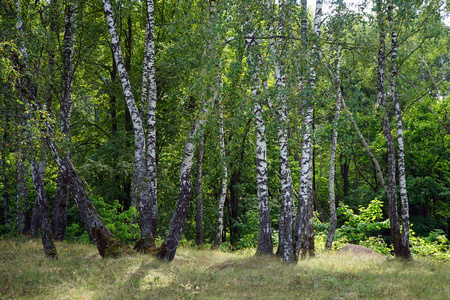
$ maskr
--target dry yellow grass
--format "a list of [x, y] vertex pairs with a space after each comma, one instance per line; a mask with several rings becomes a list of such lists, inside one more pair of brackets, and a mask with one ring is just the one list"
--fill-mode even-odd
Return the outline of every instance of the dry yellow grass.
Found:
[[137, 254], [116, 259], [101, 259], [94, 246], [63, 243], [57, 243], [60, 260], [49, 260], [44, 257], [40, 239], [16, 239], [0, 240], [0, 298], [5, 299], [295, 299], [450, 299], [450, 263], [438, 262], [418, 259], [412, 262], [404, 262], [377, 256], [329, 253], [320, 254], [315, 259], [308, 259], [297, 264], [285, 264], [275, 257], [255, 256], [253, 251], [234, 253], [227, 253], [219, 251], [199, 250], [186, 247], [180, 248], [174, 261], [170, 264], [160, 262], [153, 257]]

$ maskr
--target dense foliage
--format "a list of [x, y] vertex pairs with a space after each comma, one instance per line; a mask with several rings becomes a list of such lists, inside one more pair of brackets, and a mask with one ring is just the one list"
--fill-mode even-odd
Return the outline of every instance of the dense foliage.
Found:
[[[58, 129], [52, 138], [63, 152], [69, 152], [75, 167], [85, 181], [85, 186], [108, 229], [121, 241], [131, 243], [139, 240], [138, 210], [131, 206], [134, 173], [133, 130], [111, 51], [108, 32], [100, 1], [79, 1], [75, 45], [75, 65], [70, 142], [59, 132], [61, 72], [63, 66], [64, 10], [70, 1], [21, 1], [22, 11], [17, 11], [14, 1], [2, 0], [0, 8], [0, 97], [1, 174], [0, 189], [2, 198], [0, 236], [15, 236], [29, 232], [31, 226], [23, 225], [31, 217], [35, 194], [29, 170], [21, 175], [20, 164], [27, 170], [33, 157], [45, 163], [45, 189], [52, 212], [55, 197], [58, 168], [46, 148], [42, 126], [47, 120]], [[243, 31], [251, 19], [256, 36], [264, 37], [273, 17], [258, 1], [218, 1], [217, 16], [212, 25], [208, 18], [208, 1], [158, 0], [155, 4], [155, 44], [157, 93], [156, 126], [157, 133], [156, 148], [158, 183], [158, 239], [163, 238], [168, 230], [178, 196], [179, 172], [186, 137], [205, 100], [212, 97], [218, 55], [223, 78], [223, 106], [226, 155], [224, 159], [229, 171], [222, 248], [231, 250], [256, 247], [258, 239], [258, 205], [256, 193], [254, 116], [252, 110], [251, 85]], [[450, 49], [445, 2], [437, 0], [424, 1], [397, 1], [394, 16], [400, 42], [398, 57], [400, 67], [398, 81], [404, 128], [406, 171], [412, 229], [411, 250], [414, 254], [449, 260], [450, 176]], [[319, 39], [321, 62], [318, 66], [314, 104], [313, 153], [313, 188], [317, 247], [321, 247], [329, 225], [328, 173], [336, 90], [333, 74], [337, 71], [337, 51], [342, 48], [341, 83], [343, 97], [387, 178], [386, 145], [381, 126], [381, 114], [376, 100], [377, 86], [376, 68], [377, 24], [371, 6], [349, 7], [338, 13], [336, 9], [339, 1], [333, 1], [326, 10], [322, 35]], [[338, 227], [334, 247], [357, 242], [387, 255], [391, 250], [388, 215], [388, 200], [371, 162], [347, 115], [342, 111], [338, 124], [335, 189], [338, 206]], [[287, 71], [286, 90], [288, 109], [289, 157], [295, 194], [297, 190], [300, 173], [302, 122], [301, 108], [310, 91], [298, 92], [297, 74], [308, 71], [308, 57], [302, 56], [304, 48], [311, 50], [313, 37], [302, 41], [300, 36], [302, 13], [299, 6], [287, 1], [288, 21], [285, 40], [287, 53], [284, 59]], [[206, 244], [212, 243], [216, 234], [222, 174], [222, 160], [219, 147], [219, 102], [213, 104], [202, 131], [205, 138], [203, 170], [203, 230]], [[140, 98], [146, 20], [143, 1], [117, 1], [113, 3], [117, 25], [135, 99]], [[265, 104], [270, 209], [273, 229], [273, 241], [277, 242], [281, 197], [279, 147], [277, 143], [277, 115]], [[14, 64], [23, 42], [27, 45], [29, 70], [47, 113], [31, 117], [32, 130], [26, 129], [23, 112], [32, 108], [21, 98], [17, 82], [23, 75]], [[260, 44], [262, 63], [261, 79], [268, 84], [262, 96], [270, 97], [276, 94], [268, 38], [262, 38]], [[66, 240], [89, 240], [74, 202], [70, 197]], [[196, 202], [190, 201], [184, 237], [186, 242], [193, 243], [196, 233], [195, 218]], [[22, 41], [15, 28], [18, 14], [23, 21], [24, 31]], [[192, 185], [196, 180], [196, 168], [192, 169]], [[273, 2], [271, 13], [279, 13]], [[196, 191], [192, 188], [192, 199], [197, 199]], [[47, 62], [54, 58], [53, 68]], [[215, 50], [217, 55], [207, 55]], [[31, 144], [26, 135], [32, 136]]]

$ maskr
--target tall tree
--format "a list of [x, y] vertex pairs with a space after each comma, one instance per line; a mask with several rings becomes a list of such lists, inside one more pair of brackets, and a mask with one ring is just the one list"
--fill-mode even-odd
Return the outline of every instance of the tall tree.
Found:
[[[78, 5], [78, 0], [74, 0], [65, 6], [64, 29], [65, 27], [63, 44], [61, 97], [60, 102], [60, 114], [61, 132], [67, 141], [70, 141], [70, 127], [72, 104], [72, 89], [75, 70], [74, 63], [74, 47]], [[58, 173], [56, 193], [51, 225], [55, 240], [63, 241], [65, 233], [67, 222], [68, 192], [67, 184], [64, 180], [61, 169]]]
[[251, 30], [245, 37], [249, 69], [251, 80], [251, 92], [254, 103], [255, 128], [256, 150], [256, 173], [257, 195], [259, 211], [259, 232], [257, 253], [264, 254], [273, 254], [273, 248], [271, 222], [268, 189], [267, 153], [265, 129], [265, 123], [263, 113], [263, 105], [261, 97], [261, 83], [259, 71], [262, 61], [258, 41], [254, 33]]
[[111, 48], [113, 52], [126, 103], [130, 113], [134, 130], [135, 142], [134, 144], [135, 166], [138, 177], [139, 193], [139, 203], [141, 238], [135, 246], [136, 250], [145, 252], [154, 247], [155, 236], [153, 232], [157, 229], [153, 228], [156, 221], [152, 219], [152, 192], [153, 194], [151, 183], [147, 178], [148, 172], [146, 161], [145, 148], [146, 140], [143, 127], [143, 121], [142, 121], [133, 96], [128, 73], [125, 67], [117, 30], [110, 0], [103, 0], [105, 17], [106, 18], [111, 39]]

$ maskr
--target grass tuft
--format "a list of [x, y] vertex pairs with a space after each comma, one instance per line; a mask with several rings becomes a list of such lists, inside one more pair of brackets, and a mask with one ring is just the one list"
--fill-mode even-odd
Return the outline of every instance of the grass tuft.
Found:
[[233, 253], [180, 247], [172, 264], [161, 262], [151, 256], [137, 253], [130, 253], [118, 258], [101, 258], [95, 246], [82, 244], [56, 243], [60, 260], [50, 260], [45, 258], [40, 240], [27, 238], [0, 240], [0, 298], [41, 299], [289, 299], [297, 298], [310, 299], [447, 299], [450, 294], [450, 262], [438, 262], [419, 258], [411, 262], [407, 262], [373, 255], [355, 255], [351, 253], [321, 253], [315, 258], [302, 261], [297, 264], [286, 264], [274, 256], [254, 256], [255, 252], [249, 250]]

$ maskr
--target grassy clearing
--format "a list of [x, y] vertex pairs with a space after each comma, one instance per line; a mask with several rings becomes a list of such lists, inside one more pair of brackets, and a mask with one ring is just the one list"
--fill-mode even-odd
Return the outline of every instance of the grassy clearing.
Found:
[[357, 256], [350, 254], [319, 254], [316, 258], [303, 261], [296, 265], [290, 265], [283, 263], [275, 257], [255, 257], [252, 251], [234, 253], [186, 248], [180, 248], [174, 261], [170, 264], [160, 262], [152, 257], [138, 254], [116, 259], [101, 259], [94, 246], [77, 244], [57, 243], [60, 259], [55, 261], [49, 260], [44, 257], [40, 240], [36, 239], [21, 238], [17, 239], [0, 240], [0, 298], [41, 299], [253, 299], [407, 299], [450, 299], [450, 263], [418, 259], [412, 262], [405, 262], [370, 256]]

